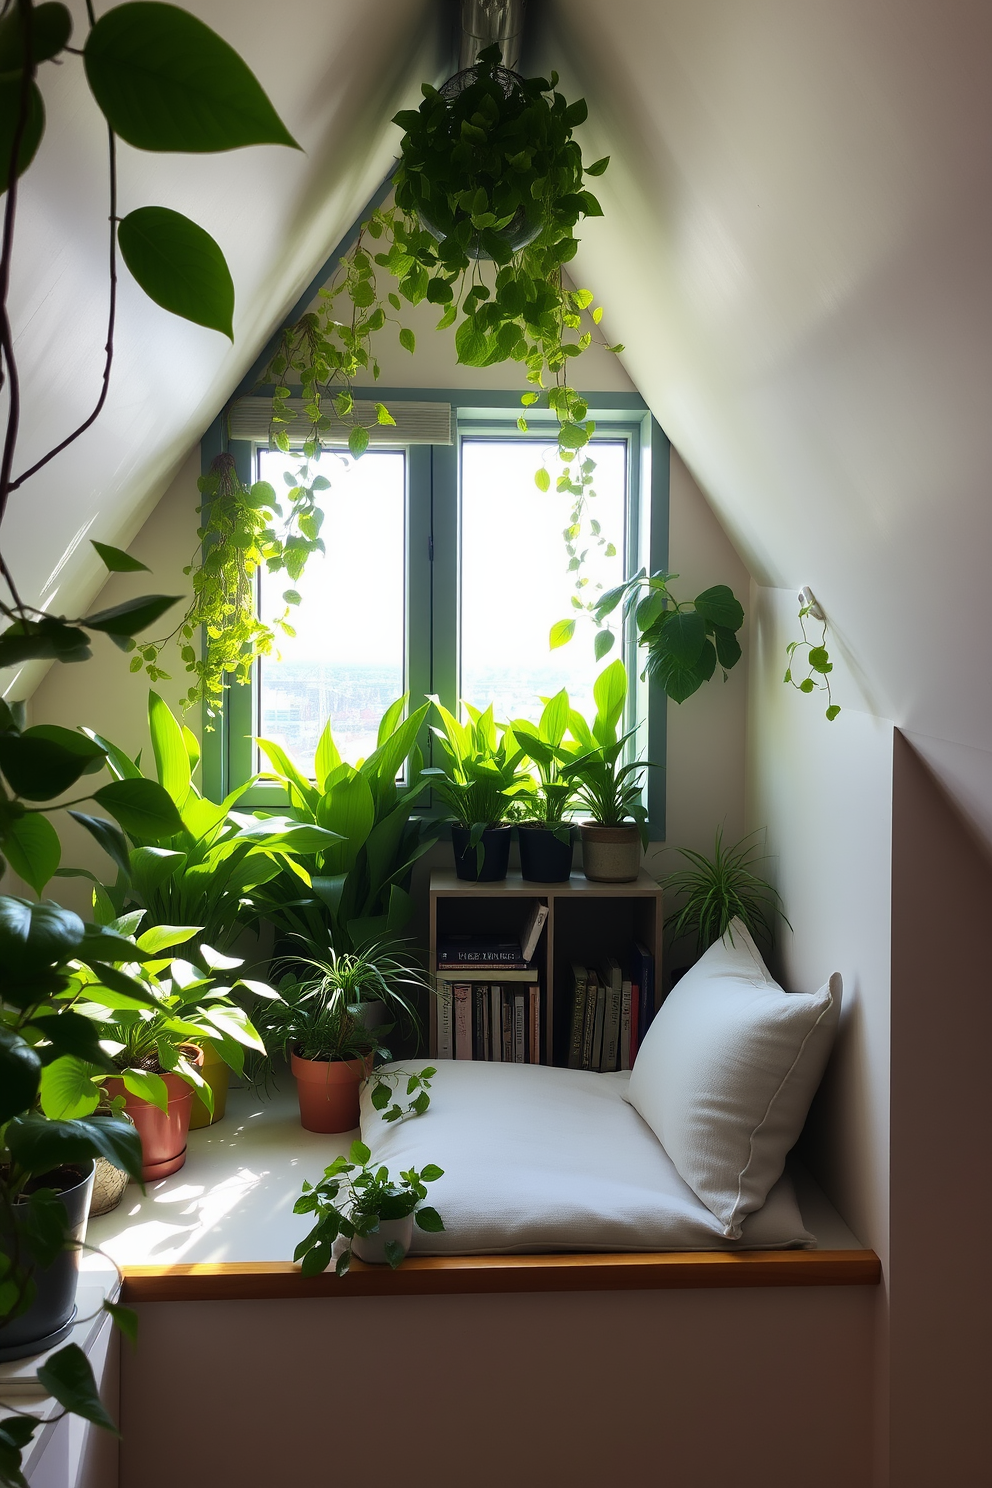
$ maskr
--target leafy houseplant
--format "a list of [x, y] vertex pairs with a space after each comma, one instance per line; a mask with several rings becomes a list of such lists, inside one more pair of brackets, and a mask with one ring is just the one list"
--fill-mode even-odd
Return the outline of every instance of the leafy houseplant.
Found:
[[[11, 496], [89, 429], [104, 408], [111, 379], [117, 306], [118, 252], [138, 284], [158, 305], [193, 322], [231, 334], [235, 292], [221, 249], [203, 229], [174, 210], [149, 205], [124, 213], [118, 208], [117, 141], [149, 151], [218, 151], [265, 143], [295, 145], [251, 71], [222, 39], [187, 11], [154, 1], [119, 4], [96, 19], [90, 6], [82, 56], [87, 84], [106, 124], [110, 236], [107, 333], [100, 391], [88, 416], [25, 469], [17, 470], [17, 444], [22, 401], [8, 299], [18, 217], [19, 178], [30, 168], [46, 127], [39, 75], [46, 65], [77, 67], [72, 14], [60, 1], [13, 0], [0, 15], [0, 190], [6, 193], [0, 250], [0, 377], [7, 391], [0, 461], [0, 523]], [[144, 958], [132, 945], [122, 954], [120, 938], [58, 907], [0, 896], [0, 1134], [10, 1157], [0, 1177], [4, 1240], [0, 1262], [0, 1336], [22, 1323], [45, 1255], [61, 1261], [72, 1226], [64, 1205], [50, 1187], [29, 1193], [30, 1182], [64, 1164], [86, 1163], [102, 1154], [140, 1176], [140, 1144], [133, 1126], [109, 1119], [48, 1120], [37, 1107], [42, 1075], [77, 1057], [105, 1069], [107, 1058], [88, 1019], [57, 1001], [83, 966], [146, 1006], [149, 995], [140, 982], [115, 967]], [[59, 840], [36, 802], [51, 802], [103, 758], [83, 736], [58, 728], [22, 730], [6, 706], [0, 713], [4, 774], [12, 792], [0, 796], [0, 850], [39, 895], [60, 861]], [[34, 659], [77, 662], [88, 658], [92, 634], [105, 634], [125, 650], [175, 602], [171, 596], [149, 595], [73, 620], [26, 603], [5, 556], [0, 565], [6, 588], [0, 607], [7, 624], [0, 636], [0, 668]], [[118, 780], [92, 794], [120, 825], [159, 840], [178, 829], [173, 805], [156, 782]], [[89, 1364], [81, 1350], [70, 1344], [50, 1357], [38, 1377], [63, 1408], [107, 1429], [115, 1429], [99, 1399]], [[0, 1484], [22, 1488], [21, 1454], [41, 1422], [21, 1414], [0, 1423]], [[110, 572], [142, 567], [118, 549], [98, 542], [96, 550]], [[133, 1333], [133, 1315], [111, 1303], [107, 1307]]]
[[593, 687], [597, 711], [591, 727], [574, 709], [570, 715], [570, 729], [582, 751], [562, 766], [562, 775], [574, 785], [577, 800], [590, 811], [591, 820], [580, 825], [583, 848], [583, 869], [586, 877], [598, 881], [631, 882], [639, 873], [641, 848], [647, 844], [647, 812], [641, 799], [641, 779], [648, 762], [621, 763], [626, 746], [634, 736], [634, 730], [618, 737], [617, 728], [623, 715], [627, 694], [627, 673], [621, 661], [617, 660], [599, 674]]
[[571, 710], [567, 691], [563, 689], [545, 704], [537, 729], [526, 720], [515, 720], [512, 729], [525, 754], [537, 769], [537, 779], [527, 793], [519, 798], [520, 813], [517, 819], [522, 878], [530, 881], [563, 882], [568, 880], [572, 867], [573, 829], [567, 814], [575, 799], [576, 784], [562, 774], [562, 767], [574, 754], [577, 747], [565, 744]]
[[778, 890], [754, 871], [763, 858], [757, 857], [756, 833], [749, 834], [730, 847], [724, 846], [722, 828], [717, 828], [712, 859], [691, 849], [677, 849], [691, 866], [671, 873], [663, 880], [666, 888], [685, 898], [667, 926], [672, 941], [692, 935], [699, 955], [728, 932], [733, 939], [731, 923], [736, 918], [741, 920], [750, 935], [767, 949], [772, 946], [777, 917], [785, 919]]
[[336, 1274], [343, 1277], [350, 1268], [353, 1253], [369, 1262], [386, 1262], [395, 1270], [410, 1247], [414, 1223], [427, 1233], [440, 1233], [445, 1228], [438, 1211], [424, 1204], [428, 1185], [442, 1177], [444, 1172], [435, 1165], [400, 1173], [398, 1182], [391, 1180], [387, 1167], [370, 1168], [371, 1151], [359, 1140], [352, 1144], [348, 1160], [341, 1155], [325, 1169], [324, 1176], [315, 1186], [304, 1181], [302, 1194], [294, 1206], [294, 1213], [318, 1215], [317, 1223], [295, 1250], [294, 1259], [300, 1261], [303, 1276], [319, 1275], [330, 1264], [334, 1242], [341, 1236], [348, 1242], [336, 1260]]
[[258, 741], [272, 768], [263, 777], [283, 784], [299, 823], [328, 829], [338, 840], [317, 846], [267, 882], [258, 899], [266, 916], [288, 940], [284, 953], [297, 943], [318, 959], [332, 946], [339, 953], [358, 950], [403, 931], [414, 909], [407, 889], [413, 866], [436, 838], [411, 812], [426, 788], [417, 736], [428, 710], [426, 704], [405, 717], [408, 699], [405, 695], [392, 703], [380, 720], [376, 750], [356, 767], [342, 762], [329, 723], [324, 727], [316, 751], [316, 781], [307, 779], [282, 747], [265, 740]]
[[[800, 605], [798, 616], [802, 639], [787, 643], [788, 664], [783, 680], [803, 693], [825, 692], [827, 704], [824, 715], [828, 721], [834, 721], [841, 711], [840, 705], [833, 703], [830, 678], [833, 667], [826, 645], [827, 621], [825, 613], [809, 588], [804, 588], [799, 595]], [[820, 639], [815, 642], [809, 638], [806, 628], [807, 618], [821, 625]], [[795, 674], [804, 661], [808, 675], [797, 680]]]
[[424, 769], [423, 774], [450, 813], [456, 873], [460, 879], [496, 882], [506, 877], [511, 829], [505, 822], [511, 801], [527, 789], [527, 777], [521, 766], [523, 751], [508, 727], [498, 736], [491, 705], [483, 712], [465, 703], [470, 722], [462, 725], [434, 695], [431, 700], [442, 720], [442, 728], [432, 726], [432, 731], [447, 759], [447, 766]]

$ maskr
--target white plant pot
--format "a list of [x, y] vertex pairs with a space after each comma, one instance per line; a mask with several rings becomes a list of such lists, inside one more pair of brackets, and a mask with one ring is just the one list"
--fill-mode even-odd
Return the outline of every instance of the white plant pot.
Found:
[[396, 1241], [403, 1247], [404, 1255], [408, 1253], [412, 1242], [414, 1226], [414, 1217], [412, 1213], [404, 1218], [387, 1221], [380, 1221], [379, 1229], [371, 1235], [354, 1237], [352, 1248], [355, 1255], [364, 1262], [376, 1264], [385, 1264], [387, 1260], [385, 1248], [387, 1242]]

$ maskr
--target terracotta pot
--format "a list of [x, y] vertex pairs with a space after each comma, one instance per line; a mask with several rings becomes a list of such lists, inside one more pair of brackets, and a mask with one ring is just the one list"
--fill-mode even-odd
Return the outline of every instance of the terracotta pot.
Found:
[[[168, 1107], [166, 1112], [127, 1091], [122, 1079], [108, 1079], [106, 1087], [109, 1096], [123, 1095], [126, 1099], [124, 1109], [135, 1125], [141, 1138], [143, 1155], [142, 1176], [145, 1181], [163, 1178], [179, 1170], [186, 1161], [186, 1146], [193, 1100], [193, 1088], [175, 1073], [162, 1073], [168, 1092]], [[191, 1064], [202, 1067], [204, 1050], [185, 1045], [183, 1051]]]
[[605, 882], [627, 882], [636, 880], [640, 871], [641, 845], [639, 830], [636, 825], [609, 827], [590, 822], [580, 824], [583, 860], [583, 872], [587, 879]]
[[211, 1043], [206, 1043], [203, 1047], [204, 1058], [201, 1073], [213, 1092], [214, 1102], [214, 1109], [212, 1117], [200, 1095], [194, 1092], [189, 1127], [190, 1131], [214, 1124], [222, 1119], [225, 1115], [230, 1076], [230, 1068]]
[[297, 1082], [301, 1124], [305, 1130], [326, 1134], [345, 1132], [359, 1127], [361, 1081], [368, 1075], [370, 1061], [358, 1058], [350, 1060], [307, 1060], [292, 1052], [291, 1068]]
[[[76, 1315], [75, 1297], [80, 1251], [76, 1246], [62, 1250], [50, 1266], [32, 1268], [35, 1296], [24, 1312], [6, 1323], [0, 1332], [0, 1361], [19, 1359], [54, 1348], [71, 1333]], [[89, 1159], [61, 1168], [34, 1181], [34, 1188], [55, 1188], [66, 1210], [69, 1229], [76, 1242], [84, 1241], [93, 1179], [94, 1161]], [[14, 1247], [5, 1226], [0, 1223], [0, 1251], [9, 1255]], [[19, 1248], [23, 1261], [31, 1266], [32, 1258], [29, 1244], [21, 1236]], [[18, 1207], [15, 1203], [13, 1211], [16, 1226]]]
[[414, 1227], [414, 1214], [392, 1220], [380, 1220], [378, 1231], [364, 1237], [356, 1235], [353, 1241], [352, 1248], [355, 1255], [365, 1263], [386, 1264], [385, 1244], [390, 1241], [397, 1241], [403, 1248], [404, 1254], [408, 1253], [412, 1242]]

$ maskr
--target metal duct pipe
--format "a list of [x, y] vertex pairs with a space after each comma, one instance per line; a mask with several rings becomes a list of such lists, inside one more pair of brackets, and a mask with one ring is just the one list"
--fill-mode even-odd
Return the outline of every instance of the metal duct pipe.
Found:
[[518, 71], [520, 60], [526, 0], [461, 0], [461, 28], [458, 70], [473, 66], [481, 50], [495, 42], [501, 46], [504, 67]]

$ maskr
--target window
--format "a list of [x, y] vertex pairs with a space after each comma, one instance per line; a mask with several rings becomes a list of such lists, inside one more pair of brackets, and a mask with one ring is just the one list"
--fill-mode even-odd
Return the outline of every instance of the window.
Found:
[[[437, 431], [420, 432], [412, 422], [407, 442], [372, 447], [356, 462], [343, 451], [324, 454], [321, 472], [330, 478], [322, 530], [327, 552], [313, 557], [297, 587], [304, 601], [289, 612], [296, 636], [279, 642], [279, 656], [261, 661], [251, 687], [232, 689], [222, 728], [204, 743], [209, 788], [227, 790], [259, 769], [254, 736], [274, 739], [309, 771], [320, 730], [329, 718], [343, 757], [354, 763], [375, 748], [375, 726], [389, 702], [408, 691], [414, 706], [432, 692], [454, 711], [462, 697], [480, 707], [494, 700], [498, 717], [538, 717], [542, 698], [566, 686], [574, 706], [587, 715], [593, 711], [592, 688], [597, 669], [621, 654], [633, 678], [639, 669], [634, 642], [627, 634], [601, 663], [594, 662], [591, 627], [580, 624], [571, 644], [550, 652], [547, 637], [553, 622], [573, 615], [574, 573], [568, 573], [563, 537], [570, 497], [537, 489], [533, 475], [543, 462], [554, 472], [553, 425], [529, 414], [527, 434], [517, 431], [517, 394], [454, 395], [384, 389], [375, 393], [385, 401], [446, 399], [452, 403], [452, 442], [426, 443]], [[587, 594], [611, 587], [638, 568], [666, 566], [668, 443], [636, 395], [617, 395], [593, 409], [597, 494], [589, 508], [615, 552], [590, 543], [582, 573], [588, 577]], [[634, 687], [627, 727], [638, 724], [638, 751], [664, 759], [664, 700], [649, 702], [644, 685]], [[239, 437], [230, 442], [244, 480], [261, 478], [281, 487], [287, 458]], [[269, 621], [284, 612], [286, 580], [261, 576], [261, 615]], [[663, 836], [664, 771], [654, 770], [648, 785], [652, 828]], [[258, 784], [245, 799], [247, 805], [280, 804], [274, 787]]]

